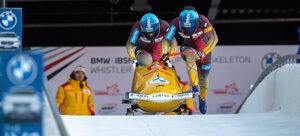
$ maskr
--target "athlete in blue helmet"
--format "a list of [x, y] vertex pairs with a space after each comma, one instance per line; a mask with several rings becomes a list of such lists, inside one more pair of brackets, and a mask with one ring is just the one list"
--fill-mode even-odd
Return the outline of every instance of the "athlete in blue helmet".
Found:
[[[169, 24], [165, 21], [160, 19], [155, 15], [151, 13], [148, 13], [143, 16], [140, 21], [136, 22], [133, 27], [126, 45], [127, 52], [134, 66], [134, 67], [138, 65], [142, 66], [146, 66], [150, 64], [155, 61], [159, 61], [162, 57], [164, 55], [168, 53], [168, 52], [173, 53], [177, 50], [177, 43], [175, 39], [174, 39], [170, 42], [173, 44], [162, 44], [163, 39], [164, 39], [168, 29], [169, 29]], [[169, 60], [165, 62], [168, 66], [172, 66], [170, 62], [170, 60]], [[136, 46], [135, 51], [133, 48]]]
[[199, 25], [198, 19], [199, 21], [199, 16], [197, 12], [193, 10], [184, 10], [180, 13], [179, 18], [179, 28], [181, 32], [182, 33], [187, 36], [192, 35], [198, 27]]
[[208, 79], [208, 75], [210, 71], [211, 67], [211, 52], [217, 43], [218, 39], [217, 35], [213, 27], [205, 16], [198, 14], [195, 8], [191, 6], [186, 6], [180, 14], [179, 17], [175, 18], [170, 24], [171, 26], [166, 37], [166, 39], [170, 42], [175, 36], [176, 31], [184, 39], [184, 43], [180, 48], [181, 52], [188, 52], [192, 51], [196, 52], [197, 56], [201, 58], [196, 60], [194, 54], [190, 54], [182, 55], [183, 58], [186, 62], [186, 68], [191, 82], [192, 88], [194, 92], [199, 92], [199, 88], [198, 85], [200, 85], [199, 110], [200, 109], [201, 114], [205, 114], [207, 109], [206, 102], [206, 94], [208, 87], [209, 80]]

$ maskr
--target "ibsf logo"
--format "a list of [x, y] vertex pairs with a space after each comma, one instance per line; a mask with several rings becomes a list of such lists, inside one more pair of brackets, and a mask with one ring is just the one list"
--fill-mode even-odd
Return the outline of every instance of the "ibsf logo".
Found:
[[219, 107], [216, 112], [219, 113], [231, 113], [234, 109], [233, 110], [234, 106], [235, 108], [236, 102], [230, 101], [229, 102], [225, 102], [220, 104]]
[[153, 32], [153, 29], [151, 25], [151, 19], [149, 18], [147, 18], [147, 26], [146, 31], [149, 32]]
[[116, 83], [112, 85], [106, 87], [106, 91], [97, 91], [96, 90], [95, 95], [115, 95], [120, 94], [120, 89], [118, 88], [118, 84]]
[[191, 27], [190, 18], [190, 13], [187, 13], [186, 18], [186, 22], [184, 23], [184, 27]]
[[111, 113], [116, 111], [117, 109], [118, 104], [116, 103], [110, 102], [112, 103], [108, 103], [101, 105], [99, 110], [98, 111], [99, 114], [106, 114]]
[[222, 89], [213, 89], [213, 93], [216, 94], [240, 94], [239, 89], [238, 90], [237, 86], [235, 82], [228, 85], [225, 85], [225, 89], [224, 90]]
[[26, 85], [30, 84], [36, 79], [38, 72], [37, 64], [36, 63], [33, 59], [33, 58], [26, 54], [20, 54], [11, 58], [8, 63], [7, 68], [7, 73], [9, 80], [13, 83], [17, 85]]
[[281, 56], [277, 53], [273, 52], [269, 52], [271, 53], [267, 53], [267, 54], [263, 56], [261, 63], [262, 69], [264, 70], [276, 61], [280, 59]]
[[17, 18], [15, 14], [11, 11], [4, 11], [6, 12], [2, 12], [0, 15], [0, 19], [1, 23], [0, 22], [0, 27], [5, 30], [10, 30], [14, 28], [16, 26], [17, 22]]

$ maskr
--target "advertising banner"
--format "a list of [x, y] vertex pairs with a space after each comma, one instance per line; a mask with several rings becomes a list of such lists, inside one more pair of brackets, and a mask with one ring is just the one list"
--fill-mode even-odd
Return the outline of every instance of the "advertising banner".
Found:
[[[127, 109], [130, 105], [122, 104], [121, 100], [125, 98], [125, 93], [130, 92], [133, 76], [133, 69], [124, 47], [55, 47], [51, 48], [35, 48], [31, 51], [44, 53], [44, 70], [54, 95], [56, 95], [57, 88], [67, 81], [71, 73], [76, 66], [81, 65], [85, 67], [87, 72], [87, 83], [91, 88], [93, 92], [93, 97], [95, 105], [95, 111], [97, 115], [124, 115]], [[285, 45], [279, 46], [269, 46], [216, 46], [212, 53], [211, 70], [209, 76], [209, 87], [207, 95], [207, 101], [208, 109], [207, 114], [213, 114], [234, 113], [237, 108], [249, 92], [251, 84], [254, 84], [257, 79], [264, 69], [281, 57], [290, 54], [296, 54], [297, 50], [297, 46], [289, 46]], [[189, 79], [186, 70], [184, 60], [179, 56], [175, 56], [173, 62], [178, 76], [180, 76], [182, 81], [189, 83]], [[199, 115], [198, 98], [194, 98], [194, 113]]]
[[0, 50], [22, 50], [22, 8], [0, 8]]
[[0, 112], [1, 136], [42, 136], [42, 107], [43, 103], [42, 90], [42, 78], [43, 74], [42, 67], [42, 55], [40, 54], [19, 53], [15, 52], [1, 51], [0, 56], [0, 87], [1, 105]]

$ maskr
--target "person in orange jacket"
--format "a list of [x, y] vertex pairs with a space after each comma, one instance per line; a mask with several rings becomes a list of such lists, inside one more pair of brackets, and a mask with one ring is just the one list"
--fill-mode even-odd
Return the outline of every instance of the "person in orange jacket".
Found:
[[92, 92], [89, 86], [87, 86], [86, 80], [87, 78], [85, 74], [86, 73], [85, 69], [81, 66], [79, 66], [74, 69], [66, 83], [65, 83], [59, 87], [56, 96], [56, 102], [61, 114], [66, 115], [95, 115], [94, 108], [94, 104], [92, 98]]

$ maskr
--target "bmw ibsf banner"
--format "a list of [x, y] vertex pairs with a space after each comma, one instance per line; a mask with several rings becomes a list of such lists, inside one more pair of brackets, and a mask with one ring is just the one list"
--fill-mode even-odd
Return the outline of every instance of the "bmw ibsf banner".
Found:
[[0, 50], [22, 50], [22, 8], [0, 8]]
[[[134, 73], [132, 66], [124, 46], [119, 47], [51, 47], [33, 48], [32, 51], [44, 54], [44, 71], [53, 94], [56, 95], [58, 87], [63, 84], [68, 80], [70, 74], [76, 66], [82, 65], [86, 68], [87, 82], [88, 86], [92, 89], [96, 115], [125, 115], [126, 109], [131, 105], [127, 104], [122, 104], [122, 99], [125, 99], [126, 92], [130, 92]], [[207, 93], [207, 114], [213, 114], [234, 113], [249, 92], [251, 84], [254, 84], [261, 72], [281, 57], [290, 54], [296, 54], [298, 46], [294, 45], [270, 46], [251, 46], [216, 46], [212, 52], [211, 69], [209, 76], [210, 83]], [[185, 62], [180, 55], [174, 57], [173, 62], [178, 76], [180, 76], [182, 81], [189, 83], [189, 79], [187, 74]], [[194, 105], [194, 114], [199, 114], [198, 102], [198, 98], [195, 98]]]
[[0, 90], [1, 102], [0, 115], [0, 123], [1, 127], [0, 136], [42, 136], [42, 106], [43, 102], [42, 91], [42, 77], [43, 73], [42, 66], [42, 55], [40, 54], [19, 53], [8, 51], [0, 51]]

